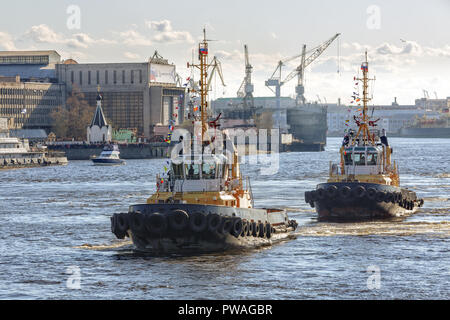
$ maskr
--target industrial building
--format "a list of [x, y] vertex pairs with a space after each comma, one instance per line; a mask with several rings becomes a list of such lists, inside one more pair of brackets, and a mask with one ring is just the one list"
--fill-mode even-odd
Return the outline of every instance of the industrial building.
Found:
[[181, 123], [184, 116], [184, 87], [177, 86], [177, 77], [175, 65], [169, 64], [167, 60], [155, 56], [147, 62], [139, 63], [76, 63], [73, 59], [56, 65], [56, 74], [59, 82], [65, 84], [67, 95], [71, 92], [73, 87], [77, 86], [84, 95], [90, 105], [95, 105], [98, 89], [103, 95], [102, 107], [106, 117], [112, 125], [114, 130], [119, 129], [127, 129], [135, 131], [138, 136], [150, 138], [158, 133], [158, 127], [169, 125], [170, 121], [175, 125]]
[[47, 133], [51, 131], [52, 121], [50, 113], [59, 106], [66, 107], [66, 99], [76, 85], [90, 105], [95, 106], [98, 87], [103, 94], [103, 109], [106, 117], [115, 130], [126, 129], [133, 131], [138, 137], [149, 138], [164, 131], [170, 123], [176, 125], [183, 121], [184, 115], [185, 88], [176, 82], [178, 78], [175, 65], [171, 64], [156, 53], [147, 62], [137, 63], [78, 63], [71, 59], [63, 61], [57, 51], [0, 51], [0, 117], [12, 118], [15, 129], [45, 129]]
[[13, 125], [15, 129], [49, 129], [52, 125], [50, 114], [55, 108], [65, 105], [65, 85], [57, 82], [55, 71], [55, 65], [60, 62], [60, 57], [58, 53], [54, 51], [4, 51], [0, 53], [0, 117], [4, 117], [13, 119]]

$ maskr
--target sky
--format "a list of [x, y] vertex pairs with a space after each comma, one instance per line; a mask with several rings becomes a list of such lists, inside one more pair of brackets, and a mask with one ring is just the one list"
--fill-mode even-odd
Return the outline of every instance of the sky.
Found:
[[[221, 61], [226, 87], [221, 87], [219, 78], [214, 80], [210, 98], [234, 97], [244, 77], [244, 44], [248, 45], [250, 62], [253, 67], [252, 79], [255, 89], [254, 96], [270, 96], [274, 94], [263, 83], [274, 71], [279, 61], [299, 54], [304, 43], [310, 50], [338, 33], [342, 34], [315, 60], [305, 69], [305, 95], [307, 100], [334, 103], [340, 98], [343, 104], [350, 103], [354, 85], [353, 77], [357, 75], [366, 50], [368, 51], [370, 76], [377, 78], [373, 85], [373, 104], [390, 104], [396, 96], [399, 104], [414, 104], [415, 99], [423, 97], [425, 89], [431, 98], [444, 98], [450, 95], [450, 0], [343, 0], [339, 1], [327, 0], [304, 1], [300, 0], [240, 0], [214, 1], [92, 0], [47, 0], [39, 1], [23, 0], [18, 2], [7, 1], [0, 12], [0, 50], [56, 50], [64, 59], [73, 58], [80, 63], [99, 62], [146, 62], [156, 51], [176, 66], [182, 80], [191, 75], [185, 63], [192, 60], [192, 54], [202, 36], [202, 28], [206, 28], [208, 38], [215, 40], [209, 43], [209, 52]], [[282, 96], [294, 96], [297, 77], [282, 86]], [[287, 76], [301, 61], [296, 58], [282, 69], [282, 77]]]

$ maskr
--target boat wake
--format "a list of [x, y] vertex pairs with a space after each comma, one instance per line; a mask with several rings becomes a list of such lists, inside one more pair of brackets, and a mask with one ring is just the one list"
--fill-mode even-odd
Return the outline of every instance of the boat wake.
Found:
[[128, 249], [132, 247], [133, 246], [131, 240], [124, 240], [126, 241], [122, 241], [109, 244], [91, 245], [93, 244], [81, 244], [83, 245], [72, 247], [78, 249], [94, 250], [101, 251], [105, 250], [106, 251], [108, 250], [121, 248]]
[[425, 234], [440, 237], [450, 237], [450, 221], [430, 222], [421, 222], [405, 222], [401, 223], [395, 222], [375, 222], [353, 223], [318, 223], [314, 225], [299, 227], [296, 232], [296, 236], [317, 236], [321, 237], [328, 236], [365, 236], [370, 235], [393, 236], [408, 236], [421, 234]]

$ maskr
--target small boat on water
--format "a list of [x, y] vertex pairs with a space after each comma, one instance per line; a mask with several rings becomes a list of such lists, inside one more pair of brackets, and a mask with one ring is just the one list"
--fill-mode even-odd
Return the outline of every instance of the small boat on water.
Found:
[[119, 158], [120, 153], [118, 145], [114, 144], [109, 144], [104, 147], [102, 152], [101, 153], [98, 157], [92, 157], [91, 159], [95, 166], [96, 165], [118, 165], [125, 164], [125, 160]]
[[[363, 78], [355, 78], [355, 81], [362, 81], [363, 89], [363, 98], [356, 98], [356, 102], [362, 101], [363, 106], [359, 107], [353, 118], [356, 125], [356, 130], [350, 129], [345, 136], [340, 151], [340, 164], [330, 164], [329, 177], [327, 182], [317, 185], [315, 190], [305, 192], [305, 202], [310, 204], [317, 211], [319, 220], [324, 221], [353, 221], [402, 217], [410, 215], [423, 205], [423, 199], [419, 199], [414, 191], [400, 187], [399, 169], [396, 163], [391, 161], [393, 149], [389, 144], [384, 129], [380, 130], [376, 128], [378, 119], [373, 119], [368, 112], [367, 102], [370, 100], [368, 96], [368, 81], [373, 79], [368, 79], [368, 66], [367, 55], [361, 66]], [[360, 95], [354, 91], [354, 95]]]
[[47, 146], [39, 145], [34, 147], [30, 146], [29, 140], [16, 137], [11, 137], [7, 125], [7, 119], [3, 118], [0, 118], [0, 169], [27, 168], [32, 167], [56, 165], [67, 165], [68, 162], [67, 158], [63, 152], [48, 151]]
[[202, 79], [199, 83], [200, 105], [193, 110], [200, 110], [194, 116], [191, 127], [186, 129], [187, 136], [180, 136], [177, 146], [181, 147], [168, 162], [167, 176], [156, 176], [156, 192], [147, 199], [147, 203], [131, 205], [127, 213], [116, 213], [111, 218], [111, 230], [117, 238], [130, 237], [137, 250], [160, 254], [175, 254], [214, 252], [240, 248], [251, 248], [265, 246], [294, 237], [293, 233], [297, 226], [296, 220], [289, 220], [285, 209], [254, 208], [252, 189], [248, 177], [243, 177], [240, 170], [238, 152], [227, 132], [218, 129], [217, 120], [207, 121], [208, 104], [207, 99], [208, 85], [206, 79], [208, 68], [208, 43], [205, 35], [204, 39], [199, 45], [199, 64], [194, 66], [200, 69]]

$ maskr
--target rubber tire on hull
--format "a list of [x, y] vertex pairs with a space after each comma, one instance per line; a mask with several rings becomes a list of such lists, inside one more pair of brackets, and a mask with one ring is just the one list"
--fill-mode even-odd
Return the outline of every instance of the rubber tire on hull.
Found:
[[255, 237], [259, 236], [260, 227], [259, 223], [255, 222], [252, 223], [253, 227], [253, 231], [252, 235]]
[[168, 222], [170, 229], [176, 231], [180, 231], [185, 230], [189, 223], [189, 216], [186, 211], [179, 209], [175, 209], [177, 210], [174, 210], [168, 214]]
[[358, 186], [352, 189], [352, 196], [356, 198], [362, 198], [364, 197], [366, 193], [366, 189], [362, 186]]
[[266, 225], [263, 223], [259, 223], [259, 234], [258, 236], [262, 238], [264, 238], [266, 233]]
[[207, 225], [208, 231], [213, 233], [217, 231], [221, 225], [221, 216], [217, 214], [213, 213], [207, 216]]
[[339, 188], [339, 196], [343, 198], [344, 199], [345, 199], [349, 198], [351, 194], [351, 190], [350, 187], [346, 186], [343, 186]]
[[141, 235], [145, 233], [145, 215], [141, 213], [136, 213], [138, 212], [131, 214], [130, 222], [131, 228], [134, 234], [135, 233]]
[[222, 220], [221, 225], [218, 230], [221, 234], [225, 235], [232, 232], [231, 231], [231, 230], [233, 226], [233, 222], [231, 218], [229, 217], [223, 217]]
[[326, 193], [325, 189], [321, 189], [323, 188], [316, 190], [316, 194], [317, 198], [321, 200], [325, 199]]
[[243, 237], [246, 237], [248, 234], [249, 230], [248, 221], [245, 221], [245, 219], [242, 223], [242, 230], [240, 235]]
[[375, 200], [377, 193], [376, 189], [371, 187], [369, 189], [368, 187], [366, 194], [368, 199], [373, 200]]
[[242, 218], [236, 217], [232, 219], [232, 227], [230, 233], [237, 238], [242, 232], [243, 227], [243, 223], [241, 219]]
[[191, 231], [199, 233], [205, 231], [207, 227], [207, 219], [206, 215], [200, 212], [195, 212], [191, 214], [190, 215], [189, 224]]
[[272, 235], [272, 228], [270, 224], [271, 223], [267, 223], [265, 226], [266, 230], [266, 234], [265, 234], [268, 240], [269, 239], [270, 239]]
[[377, 193], [375, 199], [378, 202], [383, 202], [385, 199], [385, 192], [381, 191], [377, 191]]
[[338, 188], [334, 185], [332, 185], [327, 188], [327, 196], [331, 199], [335, 199], [338, 194]]
[[147, 215], [146, 220], [146, 226], [148, 231], [152, 234], [161, 235], [165, 232], [167, 231], [168, 226], [167, 217], [160, 213], [157, 212]]
[[248, 231], [247, 235], [249, 236], [253, 236], [254, 230], [254, 226], [256, 225], [252, 222], [248, 222]]

